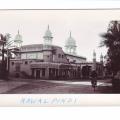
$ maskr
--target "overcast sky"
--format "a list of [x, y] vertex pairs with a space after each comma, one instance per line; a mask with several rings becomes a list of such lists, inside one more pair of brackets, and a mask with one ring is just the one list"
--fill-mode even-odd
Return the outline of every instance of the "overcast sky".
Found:
[[69, 36], [69, 32], [71, 31], [72, 33], [72, 37], [76, 40], [77, 46], [77, 53], [78, 55], [86, 57], [88, 61], [92, 60], [93, 49], [94, 51], [94, 48], [97, 54], [97, 60], [99, 60], [99, 57], [101, 53], [106, 54], [106, 48], [100, 48], [98, 47], [101, 40], [100, 34], [106, 32], [108, 25], [109, 21], [114, 20], [119, 20], [120, 14], [120, 10], [37, 10], [31, 11], [33, 10], [24, 11], [26, 10], [16, 11], [7, 11], [1, 10], [0, 13], [0, 32], [4, 34], [6, 33], [10, 33], [13, 40], [18, 30], [18, 28], [23, 38], [23, 45], [26, 44], [39, 44], [43, 43], [43, 37], [49, 23], [49, 25], [50, 29], [53, 35], [53, 44], [56, 45], [61, 46], [64, 50], [65, 42]]

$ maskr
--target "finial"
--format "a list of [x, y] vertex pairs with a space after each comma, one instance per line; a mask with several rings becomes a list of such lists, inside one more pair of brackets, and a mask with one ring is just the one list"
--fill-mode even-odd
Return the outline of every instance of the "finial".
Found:
[[71, 30], [70, 32], [70, 38], [71, 36]]
[[48, 25], [48, 31], [49, 29], [49, 23]]
[[19, 33], [19, 28], [18, 30], [18, 35]]

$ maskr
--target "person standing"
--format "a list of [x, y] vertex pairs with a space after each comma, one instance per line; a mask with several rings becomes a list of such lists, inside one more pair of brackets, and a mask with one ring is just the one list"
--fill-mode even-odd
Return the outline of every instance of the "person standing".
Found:
[[92, 86], [94, 89], [95, 92], [95, 87], [97, 87], [97, 73], [94, 69], [91, 73], [91, 79], [92, 77], [91, 82]]

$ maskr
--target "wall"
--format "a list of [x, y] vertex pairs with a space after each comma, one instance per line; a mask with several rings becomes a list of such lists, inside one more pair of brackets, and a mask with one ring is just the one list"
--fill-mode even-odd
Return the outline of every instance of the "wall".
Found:
[[55, 53], [53, 55], [53, 62], [64, 63], [68, 63], [66, 56], [63, 51], [62, 48], [58, 47], [55, 49]]
[[[10, 75], [15, 77], [16, 73], [20, 73], [23, 72], [27, 75], [31, 75], [31, 73], [30, 62], [32, 61], [28, 60], [21, 60], [23, 61], [19, 60], [11, 60], [10, 63], [10, 70], [9, 71]], [[17, 72], [16, 67], [16, 66], [20, 66], [20, 71], [18, 70]]]
[[66, 54], [67, 59], [69, 59], [69, 62], [73, 62], [78, 63], [86, 62], [86, 60], [84, 59], [73, 56]]
[[52, 62], [53, 60], [52, 51], [43, 51], [43, 61], [46, 62]]

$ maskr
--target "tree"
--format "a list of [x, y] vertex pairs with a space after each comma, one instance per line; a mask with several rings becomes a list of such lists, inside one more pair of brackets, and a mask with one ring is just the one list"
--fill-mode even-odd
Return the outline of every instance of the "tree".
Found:
[[5, 56], [4, 58], [5, 52], [5, 48], [6, 40], [6, 36], [5, 36], [2, 34], [0, 34], [0, 40], [1, 52], [2, 56], [1, 67], [1, 76], [3, 79], [6, 75], [5, 74], [6, 71], [5, 70], [6, 65], [5, 67], [6, 64], [5, 63]]
[[114, 76], [120, 69], [120, 21], [110, 21], [107, 32], [102, 34], [101, 35], [101, 36], [103, 39], [100, 44], [101, 48], [102, 46], [106, 46], [108, 48], [107, 55], [108, 56], [107, 59], [107, 63], [106, 65], [109, 71], [111, 71], [113, 74]]
[[0, 77], [3, 78], [7, 77], [9, 70], [9, 61], [12, 55], [11, 56], [12, 52], [14, 52], [13, 49], [14, 49], [13, 46], [14, 48], [13, 43], [15, 41], [11, 40], [10, 42], [10, 39], [11, 37], [9, 33], [4, 34], [6, 35], [0, 34], [0, 39], [1, 53], [2, 58], [1, 65], [0, 73]]

